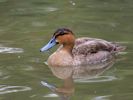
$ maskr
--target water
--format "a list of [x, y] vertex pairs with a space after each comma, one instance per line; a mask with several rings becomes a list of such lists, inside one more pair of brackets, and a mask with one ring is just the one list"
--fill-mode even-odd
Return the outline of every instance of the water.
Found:
[[103, 75], [95, 79], [87, 80], [79, 80], [75, 82], [76, 92], [72, 95], [71, 100], [133, 100], [133, 68], [133, 64], [132, 60], [133, 56], [133, 33], [132, 29], [133, 25], [132, 20], [133, 22], [133, 1], [131, 0], [83, 0], [65, 0], [67, 1], [59, 0], [0, 0], [0, 100], [59, 100], [59, 96], [53, 93], [46, 87], [42, 86], [41, 81], [45, 80], [49, 82], [58, 86], [62, 85], [62, 81], [53, 76], [49, 68], [44, 63], [49, 55], [57, 48], [52, 49], [50, 53], [44, 54], [39, 52], [40, 47], [46, 43], [56, 29], [61, 27], [65, 27], [69, 28], [73, 30], [77, 37], [85, 36], [101, 38], [111, 41], [116, 41], [121, 43], [127, 46], [127, 50], [123, 53], [121, 61], [116, 62], [112, 68], [104, 73]]

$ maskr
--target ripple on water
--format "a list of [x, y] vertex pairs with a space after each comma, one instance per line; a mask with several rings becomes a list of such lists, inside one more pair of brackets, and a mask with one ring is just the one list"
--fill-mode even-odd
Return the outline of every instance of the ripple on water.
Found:
[[111, 95], [107, 95], [103, 96], [97, 96], [92, 99], [93, 100], [109, 100], [109, 97], [113, 96]]
[[114, 76], [96, 76], [96, 77], [85, 79], [87, 78], [83, 79], [75, 79], [74, 81], [78, 83], [86, 83], [99, 82], [103, 82], [112, 81], [118, 79]]
[[45, 11], [50, 12], [57, 11], [58, 9], [59, 8], [52, 7], [49, 7], [45, 8]]
[[52, 98], [59, 97], [57, 94], [53, 93], [49, 94], [47, 94], [42, 97], [48, 97], [46, 98], [50, 97], [54, 97]]
[[10, 78], [10, 75], [1, 75], [1, 72], [0, 75], [0, 80], [4, 80]]
[[32, 89], [30, 87], [22, 86], [12, 86], [4, 85], [0, 85], [0, 95], [2, 94], [13, 93], [15, 92], [28, 91]]
[[58, 10], [58, 8], [52, 7], [46, 7], [42, 6], [44, 7], [37, 7], [31, 8], [27, 7], [23, 8], [11, 9], [10, 13], [13, 15], [20, 15], [24, 16], [28, 15], [26, 16], [31, 15], [29, 16], [39, 14], [44, 14], [48, 12], [49, 14], [49, 12], [53, 12]]
[[9, 78], [10, 76], [8, 72], [4, 71], [1, 69], [0, 70], [0, 80], [4, 80]]
[[0, 47], [0, 53], [23, 53], [25, 51], [21, 48], [18, 48], [8, 47]]

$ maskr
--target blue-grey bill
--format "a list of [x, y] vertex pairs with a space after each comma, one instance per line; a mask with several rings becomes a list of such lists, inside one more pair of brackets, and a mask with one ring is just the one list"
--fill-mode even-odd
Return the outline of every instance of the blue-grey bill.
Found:
[[56, 41], [55, 37], [52, 37], [50, 41], [43, 47], [40, 49], [40, 52], [43, 52], [48, 50], [54, 46], [56, 45]]

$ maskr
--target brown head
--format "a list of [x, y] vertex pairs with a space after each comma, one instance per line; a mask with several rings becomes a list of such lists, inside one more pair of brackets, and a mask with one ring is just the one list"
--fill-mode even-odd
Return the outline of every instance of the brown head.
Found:
[[73, 47], [74, 46], [75, 38], [75, 37], [72, 31], [66, 28], [62, 28], [57, 30], [56, 30], [54, 34], [53, 35], [53, 36], [47, 45], [46, 44], [43, 48], [42, 47], [40, 51], [42, 51], [40, 52], [46, 51], [53, 47], [53, 46], [57, 44], [61, 44], [65, 47], [69, 49]]
[[74, 43], [75, 42], [75, 38], [73, 32], [71, 30], [64, 28], [60, 29], [59, 29], [54, 33], [53, 38], [55, 35], [56, 40], [59, 44], [68, 45], [70, 45]]

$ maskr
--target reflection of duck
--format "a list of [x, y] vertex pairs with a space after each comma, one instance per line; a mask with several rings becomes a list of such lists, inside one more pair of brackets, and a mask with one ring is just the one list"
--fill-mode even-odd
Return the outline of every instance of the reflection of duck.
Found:
[[124, 47], [117, 44], [100, 39], [84, 37], [76, 39], [72, 31], [68, 29], [64, 28], [60, 29], [58, 29], [54, 34], [48, 44], [46, 45], [40, 50], [41, 52], [46, 51], [53, 47], [54, 45], [59, 44], [61, 45], [58, 50], [51, 55], [48, 59], [48, 64], [50, 68], [55, 76], [61, 79], [66, 80], [70, 77], [80, 77], [93, 76], [103, 72], [103, 69], [106, 69], [110, 67], [111, 63], [111, 61], [117, 53], [125, 49], [124, 48]]

